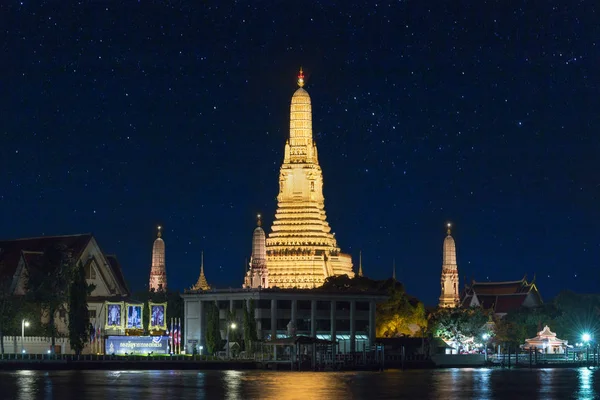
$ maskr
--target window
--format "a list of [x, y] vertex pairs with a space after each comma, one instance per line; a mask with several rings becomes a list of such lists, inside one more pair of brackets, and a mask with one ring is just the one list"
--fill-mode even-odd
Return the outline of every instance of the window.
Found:
[[96, 279], [96, 270], [94, 266], [95, 263], [91, 262], [87, 264], [85, 268], [85, 273], [86, 279], [87, 279], [91, 280]]
[[59, 318], [64, 319], [66, 319], [66, 310], [62, 309], [59, 312]]
[[96, 310], [88, 310], [89, 314], [89, 318], [92, 319], [92, 318], [95, 319], [96, 317]]
[[311, 181], [310, 183], [311, 191], [314, 192], [315, 190], [315, 185], [314, 181]]

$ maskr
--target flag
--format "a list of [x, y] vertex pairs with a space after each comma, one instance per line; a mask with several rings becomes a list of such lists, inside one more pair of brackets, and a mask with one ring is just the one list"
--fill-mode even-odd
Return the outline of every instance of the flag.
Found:
[[94, 344], [95, 340], [95, 335], [96, 331], [95, 326], [94, 327], [91, 323], [90, 325], [90, 343], [93, 344]]
[[97, 353], [101, 353], [102, 351], [101, 331], [100, 326], [99, 325], [96, 329], [96, 335], [97, 349]]
[[173, 346], [174, 352], [176, 352], [178, 341], [178, 328], [177, 323], [175, 320], [173, 335]]
[[182, 352], [181, 351], [181, 321], [179, 317], [178, 320], [178, 336], [177, 340], [178, 346], [178, 353]]

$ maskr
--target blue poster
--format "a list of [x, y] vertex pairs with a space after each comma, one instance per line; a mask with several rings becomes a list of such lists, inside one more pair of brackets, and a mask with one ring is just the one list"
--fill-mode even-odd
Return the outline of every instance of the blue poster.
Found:
[[142, 307], [138, 305], [127, 305], [127, 322], [126, 329], [142, 329]]
[[105, 344], [106, 354], [124, 355], [125, 353], [130, 354], [141, 354], [146, 355], [150, 353], [159, 354], [168, 354], [169, 338], [168, 336], [108, 336]]

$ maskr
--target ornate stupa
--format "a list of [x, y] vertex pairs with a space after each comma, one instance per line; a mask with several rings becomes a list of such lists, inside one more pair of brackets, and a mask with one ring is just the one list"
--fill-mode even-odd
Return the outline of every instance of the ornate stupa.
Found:
[[266, 264], [266, 236], [264, 231], [261, 226], [262, 224], [260, 213], [257, 217], [257, 227], [254, 229], [252, 243], [252, 252], [248, 270], [246, 274], [243, 287], [246, 288], [268, 288], [269, 286], [268, 272]]
[[441, 279], [441, 295], [439, 299], [439, 307], [457, 307], [459, 304], [459, 281], [455, 242], [451, 234], [451, 224], [447, 223], [447, 235], [444, 241], [443, 248], [443, 261]]
[[210, 286], [208, 283], [204, 273], [204, 272], [203, 251], [201, 254], [201, 263], [200, 274], [198, 279], [196, 283], [191, 289], [192, 290], [210, 290]]
[[324, 206], [322, 170], [319, 165], [316, 145], [313, 141], [311, 101], [309, 94], [304, 88], [304, 76], [301, 68], [298, 80], [298, 88], [292, 96], [290, 116], [290, 136], [285, 145], [284, 160], [280, 170], [278, 204], [271, 232], [266, 240], [267, 260], [270, 287], [290, 288], [311, 288], [321, 286], [327, 277], [345, 274], [353, 276], [351, 256], [342, 253], [327, 221]]
[[167, 287], [167, 283], [165, 259], [165, 243], [161, 236], [162, 236], [161, 230], [162, 230], [161, 226], [158, 226], [157, 237], [153, 244], [152, 257], [152, 261], [149, 282], [149, 290], [160, 291], [166, 291]]

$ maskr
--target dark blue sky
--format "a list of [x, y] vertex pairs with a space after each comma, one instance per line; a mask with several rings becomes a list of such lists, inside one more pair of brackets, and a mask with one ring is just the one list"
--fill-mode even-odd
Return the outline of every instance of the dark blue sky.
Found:
[[208, 281], [217, 287], [241, 286], [257, 211], [264, 214], [267, 234], [275, 211], [279, 168], [289, 127], [289, 107], [298, 68], [302, 64], [313, 103], [313, 127], [323, 173], [327, 216], [342, 249], [355, 257], [362, 248], [365, 274], [374, 278], [390, 277], [393, 257], [409, 293], [435, 305], [440, 290], [441, 252], [446, 220], [454, 222], [461, 279], [515, 280], [536, 273], [541, 294], [548, 300], [562, 289], [597, 291], [600, 265], [600, 182], [597, 156], [600, 151], [600, 47], [597, 2], [507, 1], [426, 3], [421, 0], [358, 5], [345, 1], [302, 2], [146, 1], [109, 2], [9, 1], [0, 3], [1, 48], [0, 145], [0, 237], [8, 238], [93, 232], [106, 253], [116, 253], [133, 290], [147, 285], [155, 225], [164, 224], [169, 287], [182, 289], [196, 282], [202, 249]]

